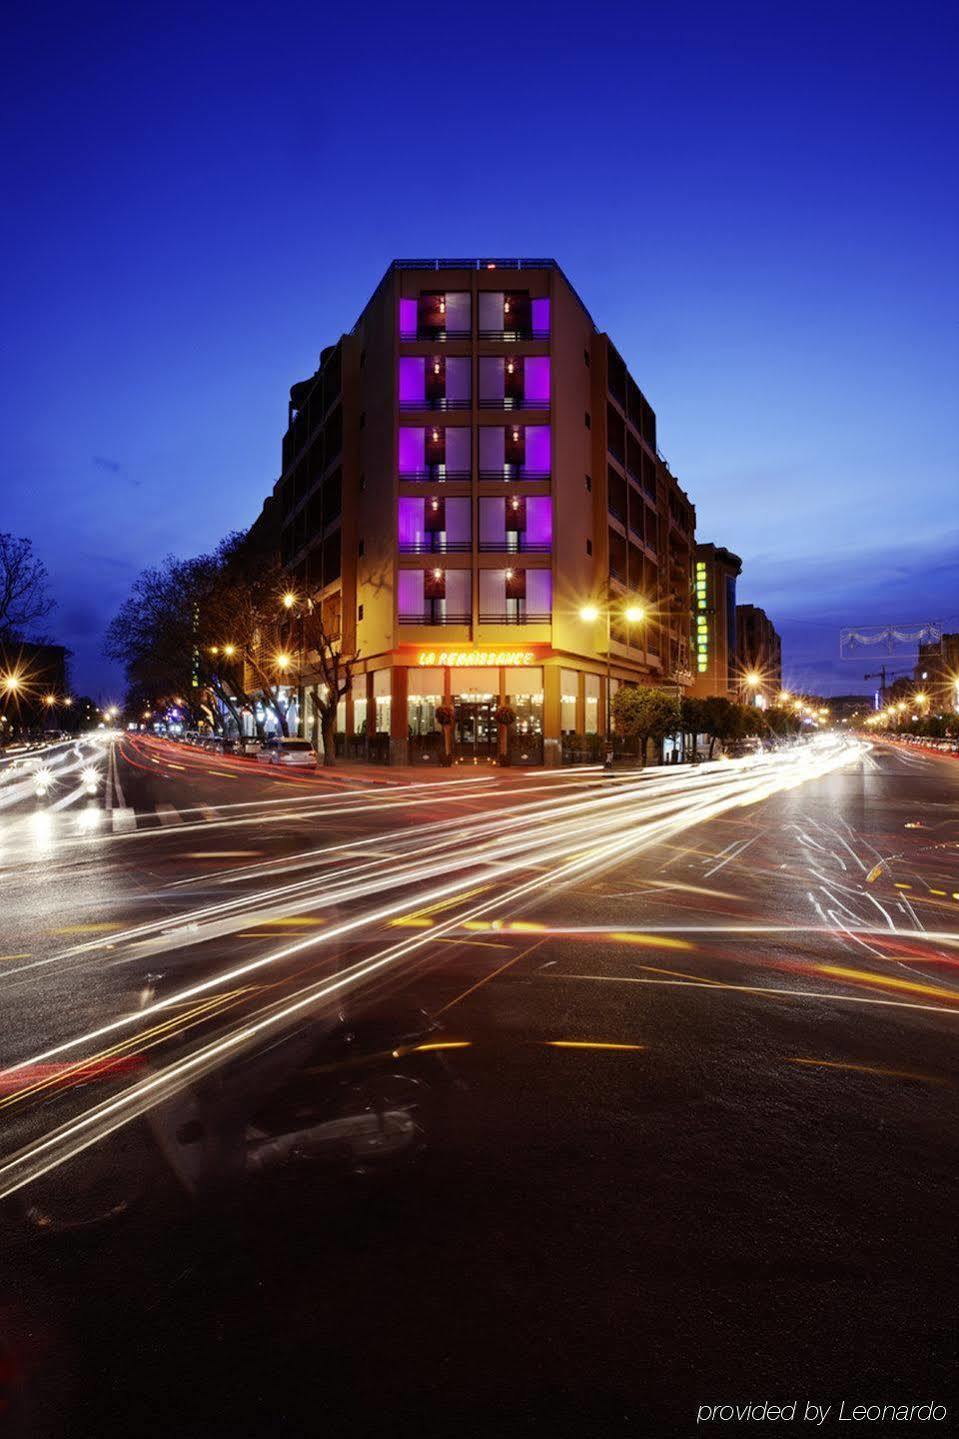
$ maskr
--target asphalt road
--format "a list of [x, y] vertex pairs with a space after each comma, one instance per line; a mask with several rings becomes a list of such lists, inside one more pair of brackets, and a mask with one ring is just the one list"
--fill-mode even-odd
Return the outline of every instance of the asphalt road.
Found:
[[[940, 1431], [955, 1428], [956, 1025], [959, 1021], [959, 765], [953, 759], [829, 744], [752, 763], [630, 774], [457, 771], [437, 775], [285, 774], [139, 737], [48, 759], [55, 779], [38, 799], [26, 772], [0, 780], [3, 897], [0, 1193], [6, 1195], [0, 1312], [10, 1431], [36, 1435], [589, 1434], [797, 1433], [806, 1402], [834, 1406], [819, 1433], [848, 1433], [837, 1404], [947, 1404]], [[109, 1133], [120, 1118], [184, 1104], [198, 1084], [232, 1085], [223, 1051], [268, 1054], [279, 1036], [307, 1025], [323, 1055], [334, 1017], [384, 1035], [390, 1073], [433, 1060], [416, 1157], [361, 1176], [327, 1165], [281, 1164], [266, 1183], [228, 1179], [200, 1199], [189, 1198], [139, 1118]], [[101, 1192], [130, 1202], [114, 1220], [62, 1235], [40, 1231], [24, 1217], [34, 1200]], [[700, 1406], [768, 1401], [800, 1405], [793, 1425], [696, 1423]], [[309, 1071], [318, 1086], [349, 1085], [353, 1062], [332, 1046]], [[421, 1010], [433, 1024], [429, 1057], [400, 1042]], [[936, 1424], [865, 1422], [869, 1434], [914, 1434]], [[94, 796], [76, 777], [97, 762]]]

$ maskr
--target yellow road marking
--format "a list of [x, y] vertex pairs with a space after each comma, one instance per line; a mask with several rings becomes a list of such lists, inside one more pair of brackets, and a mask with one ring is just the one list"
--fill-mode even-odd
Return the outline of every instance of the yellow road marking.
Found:
[[547, 1047], [574, 1049], [626, 1051], [641, 1051], [646, 1049], [646, 1045], [608, 1042], [578, 1041], [565, 1040], [542, 1041]]
[[691, 942], [671, 937], [652, 935], [635, 932], [615, 932], [606, 936], [611, 940], [645, 947], [681, 950], [689, 951], [696, 948]]
[[898, 991], [917, 993], [944, 999], [954, 1003], [959, 1003], [959, 991], [937, 986], [916, 982], [835, 965], [818, 965], [817, 971], [834, 977], [848, 979]]
[[120, 922], [95, 922], [53, 929], [50, 933], [60, 936], [76, 934], [114, 931], [124, 927]]
[[789, 1057], [786, 1062], [797, 1065], [845, 1070], [882, 1076], [916, 1080], [928, 1083], [941, 1084], [946, 1083], [945, 1078], [855, 1063], [822, 1060], [811, 1058]]
[[866, 883], [872, 883], [881, 875], [883, 867], [881, 862], [875, 865], [866, 876]]
[[15, 960], [22, 959], [30, 957], [31, 952], [26, 952], [22, 953], [17, 953], [0, 955], [0, 961]]
[[895, 882], [894, 887], [904, 890], [911, 890], [912, 886], [911, 884], [902, 882]]

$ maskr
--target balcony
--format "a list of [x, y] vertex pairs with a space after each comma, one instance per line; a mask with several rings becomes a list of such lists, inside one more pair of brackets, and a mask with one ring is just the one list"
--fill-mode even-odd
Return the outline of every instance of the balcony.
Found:
[[486, 410], [512, 411], [523, 409], [549, 410], [551, 379], [550, 360], [548, 356], [505, 357], [501, 356], [481, 356], [478, 361], [479, 407]]
[[473, 617], [468, 613], [455, 613], [427, 610], [421, 613], [412, 614], [408, 613], [400, 613], [398, 619], [399, 625], [432, 626], [451, 626], [455, 625], [470, 626]]
[[518, 326], [511, 329], [480, 329], [478, 338], [485, 341], [516, 342], [546, 340], [550, 339], [550, 332], [548, 328], [544, 329], [530, 326]]
[[489, 553], [521, 554], [534, 553], [550, 553], [552, 548], [550, 540], [530, 540], [522, 532], [508, 532], [502, 541], [487, 539], [480, 540], [478, 547], [480, 552]]
[[484, 397], [479, 400], [479, 408], [486, 410], [513, 411], [523, 409], [532, 409], [542, 411], [549, 411], [550, 403], [548, 398], [536, 398], [520, 395], [505, 395], [501, 396]]
[[528, 612], [524, 610], [515, 610], [503, 612], [481, 612], [479, 616], [479, 624], [498, 625], [521, 625], [550, 624], [552, 617], [550, 612]]
[[479, 476], [480, 481], [499, 482], [548, 481], [552, 478], [550, 470], [529, 470], [525, 466], [506, 465], [498, 469], [480, 469]]
[[444, 465], [434, 465], [422, 469], [398, 472], [398, 479], [403, 482], [432, 482], [437, 483], [470, 481], [472, 476], [471, 470], [450, 470]]
[[401, 540], [398, 546], [399, 553], [415, 555], [442, 553], [470, 553], [472, 549], [472, 540], [450, 539], [444, 534], [438, 533], [421, 539]]
[[548, 298], [532, 298], [527, 290], [484, 290], [478, 293], [478, 333], [481, 340], [512, 342], [534, 340], [548, 340], [550, 336], [550, 302]]
[[442, 343], [455, 339], [467, 339], [471, 337], [470, 296], [468, 292], [443, 291], [422, 292], [417, 298], [402, 298], [399, 303], [399, 334], [402, 341], [438, 341]]
[[472, 333], [470, 328], [458, 329], [428, 325], [417, 325], [414, 329], [400, 329], [400, 339], [405, 342], [426, 341], [445, 342], [449, 340], [471, 339]]
[[415, 399], [401, 399], [399, 407], [402, 412], [422, 411], [435, 411], [469, 410], [473, 405], [470, 396], [454, 398], [444, 395], [442, 396], [425, 396]]
[[443, 412], [470, 409], [472, 404], [470, 378], [472, 361], [465, 357], [435, 355], [431, 356], [401, 356], [399, 360], [398, 386], [399, 408], [404, 412], [420, 410]]

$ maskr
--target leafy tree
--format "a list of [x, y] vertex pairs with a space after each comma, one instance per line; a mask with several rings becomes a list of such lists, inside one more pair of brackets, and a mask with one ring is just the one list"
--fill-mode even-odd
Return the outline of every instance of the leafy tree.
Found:
[[612, 709], [613, 719], [617, 731], [626, 737], [636, 739], [641, 764], [645, 764], [646, 747], [650, 739], [660, 743], [667, 735], [676, 732], [680, 722], [677, 698], [651, 687], [622, 684], [613, 697]]
[[707, 697], [702, 701], [701, 716], [702, 731], [710, 740], [709, 757], [713, 758], [716, 742], [732, 739], [735, 721], [734, 716], [735, 707], [729, 699], [723, 696], [716, 695]]
[[682, 732], [688, 742], [686, 748], [691, 760], [695, 758], [696, 750], [696, 738], [699, 733], [707, 733], [704, 710], [705, 701], [701, 698], [693, 696], [684, 696], [680, 702], [680, 720]]
[[28, 538], [16, 537], [8, 533], [0, 533], [0, 639], [8, 640], [20, 637], [25, 629], [51, 612], [55, 603], [48, 593], [48, 575], [43, 562], [33, 554], [32, 542]]

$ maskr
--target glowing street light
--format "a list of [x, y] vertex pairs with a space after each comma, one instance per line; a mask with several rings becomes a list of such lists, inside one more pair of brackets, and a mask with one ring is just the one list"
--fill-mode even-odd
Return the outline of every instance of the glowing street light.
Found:
[[289, 655], [285, 653], [281, 653], [276, 656], [275, 664], [281, 670], [285, 670], [290, 667], [291, 660]]
[[297, 597], [296, 597], [295, 593], [288, 591], [282, 596], [282, 603], [285, 608], [289, 610], [295, 606]]
[[8, 673], [3, 676], [1, 681], [3, 690], [9, 694], [15, 694], [21, 689], [21, 679], [14, 673]]
[[[611, 689], [611, 633], [612, 607], [608, 602], [603, 610], [594, 603], [590, 602], [580, 608], [578, 617], [586, 623], [593, 623], [604, 615], [606, 624], [606, 745], [604, 767], [610, 768], [612, 764]], [[632, 603], [624, 606], [621, 613], [628, 626], [646, 620], [646, 611], [643, 606]]]

